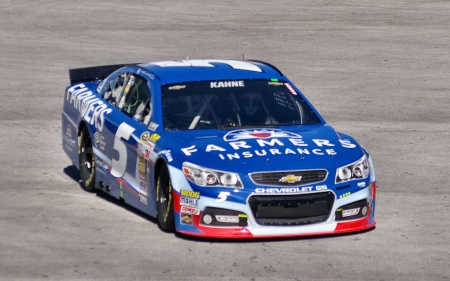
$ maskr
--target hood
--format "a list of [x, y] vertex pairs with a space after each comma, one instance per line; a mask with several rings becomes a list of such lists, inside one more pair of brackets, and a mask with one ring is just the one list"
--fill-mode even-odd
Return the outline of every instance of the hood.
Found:
[[345, 165], [357, 160], [363, 156], [362, 148], [349, 136], [338, 133], [331, 127], [327, 125], [310, 125], [306, 126], [295, 126], [279, 128], [249, 128], [233, 130], [206, 130], [178, 131], [166, 132], [170, 137], [175, 139], [171, 146], [173, 152], [175, 142], [179, 144], [179, 151], [175, 152], [180, 156], [182, 162], [187, 161], [202, 166], [222, 170], [244, 173], [255, 171], [274, 170], [301, 169], [329, 168]]

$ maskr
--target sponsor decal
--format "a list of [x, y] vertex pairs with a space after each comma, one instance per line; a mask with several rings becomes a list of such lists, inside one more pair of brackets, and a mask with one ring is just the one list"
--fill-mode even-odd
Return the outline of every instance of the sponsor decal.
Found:
[[149, 139], [149, 141], [153, 142], [154, 143], [160, 139], [161, 138], [160, 135], [159, 135], [155, 133], [156, 134], [151, 135]]
[[178, 90], [186, 88], [186, 85], [174, 85], [176, 86], [172, 86], [167, 89], [169, 90]]
[[358, 187], [362, 188], [366, 187], [366, 183], [364, 182], [358, 182], [357, 185]]
[[146, 205], [147, 205], [147, 197], [140, 194], [139, 193], [139, 198], [140, 202], [141, 202]]
[[353, 216], [357, 215], [360, 211], [360, 208], [355, 208], [353, 209], [343, 210], [342, 213], [342, 217], [346, 217]]
[[356, 146], [356, 145], [351, 143], [350, 140], [339, 140], [340, 144], [341, 142], [342, 147], [347, 148], [355, 148]]
[[339, 196], [339, 199], [341, 199], [350, 195], [351, 195], [351, 192], [347, 192]]
[[169, 150], [162, 150], [160, 153], [164, 154], [166, 156], [167, 160], [169, 163], [173, 161], [173, 159], [171, 155], [171, 151]]
[[154, 75], [151, 73], [147, 71], [140, 68], [139, 70], [138, 68], [137, 74], [144, 74], [150, 78], [152, 80], [154, 80]]
[[221, 81], [219, 82], [211, 82], [210, 85], [211, 88], [223, 88], [240, 87], [245, 87], [244, 82], [245, 81]]
[[327, 185], [319, 185], [314, 188], [318, 191], [323, 190], [324, 190], [328, 189]]
[[152, 131], [156, 131], [157, 127], [158, 129], [159, 124], [152, 122], [151, 121], [148, 128]]
[[277, 86], [281, 86], [284, 84], [281, 82], [275, 82], [271, 81], [273, 82], [269, 82], [268, 85]]
[[198, 199], [200, 198], [200, 192], [196, 192], [187, 190], [181, 190], [180, 195], [186, 197]]
[[252, 130], [234, 130], [227, 133], [223, 138], [224, 140], [228, 142], [240, 140], [255, 139], [279, 138], [303, 138], [299, 135], [294, 133], [284, 131], [277, 129], [256, 129]]
[[66, 149], [72, 152], [74, 150], [76, 145], [74, 144], [76, 143], [75, 139], [72, 139], [72, 129], [69, 124], [67, 124], [65, 134], [63, 134], [64, 145]]
[[67, 137], [72, 138], [72, 130], [69, 124], [67, 124], [66, 129], [66, 135]]
[[148, 189], [147, 190], [147, 185], [145, 181], [140, 181], [140, 193], [145, 194], [143, 195], [147, 195]]
[[181, 213], [180, 219], [182, 224], [192, 225], [192, 214], [185, 213]]
[[156, 144], [150, 141], [147, 141], [145, 145], [144, 146], [147, 150], [154, 151], [155, 145]]
[[[206, 153], [215, 152], [220, 152], [216, 155], [222, 160], [228, 160], [246, 158], [250, 158], [256, 156], [262, 157], [272, 155], [326, 155], [333, 156], [337, 154], [333, 147], [337, 146], [326, 139], [312, 139], [312, 144], [305, 143], [301, 135], [276, 129], [256, 129], [251, 130], [235, 130], [226, 134], [223, 138], [229, 146], [224, 147], [213, 144], [206, 144], [201, 150]], [[200, 150], [195, 145], [180, 149], [186, 156], [190, 156]], [[339, 141], [343, 147], [350, 148], [354, 148], [357, 146], [348, 141]], [[292, 148], [286, 148], [285, 145], [290, 145]], [[318, 148], [311, 148], [310, 145], [314, 145]]]
[[180, 196], [180, 205], [195, 207], [198, 207], [199, 199], [196, 199], [189, 197]]
[[139, 192], [145, 195], [147, 195], [148, 190], [147, 187], [147, 162], [144, 157], [143, 157], [139, 155], [138, 158], [137, 162], [138, 160], [137, 167], [138, 165], [139, 184]]
[[143, 143], [146, 143], [148, 140], [151, 134], [150, 132], [143, 132], [140, 137], [140, 141]]
[[[232, 160], [232, 159], [249, 158], [256, 156], [279, 155], [286, 155], [290, 154], [295, 155], [308, 155], [312, 154], [317, 155], [328, 155], [333, 156], [338, 153], [333, 149], [316, 149], [298, 148], [294, 149], [288, 148], [281, 149], [275, 148], [270, 149], [251, 150], [245, 151], [232, 153], [222, 154], [218, 154], [219, 158], [223, 160], [227, 159]], [[216, 145], [211, 144], [206, 146], [204, 152], [208, 152], [217, 151], [224, 152], [228, 151], [224, 148]], [[197, 147], [194, 145], [189, 147], [180, 149], [186, 156], [190, 156], [194, 153], [198, 151]], [[272, 146], [276, 145], [281, 146], [285, 145], [277, 140], [269, 144]], [[252, 146], [245, 144], [239, 144], [240, 148], [252, 148]], [[238, 146], [235, 143], [234, 149], [239, 150]], [[267, 144], [261, 144], [264, 146], [268, 145]]]
[[96, 147], [103, 151], [105, 150], [106, 144], [104, 136], [98, 132], [95, 132], [94, 135], [94, 143]]
[[193, 153], [198, 151], [198, 148], [197, 150], [195, 145], [192, 145], [192, 146], [185, 148], [181, 148], [182, 152], [187, 156], [191, 156], [192, 154]]
[[288, 176], [282, 177], [279, 181], [279, 182], [283, 182], [292, 183], [298, 182], [300, 181], [302, 177], [301, 176], [289, 175]]
[[291, 85], [287, 83], [285, 83], [286, 88], [294, 95], [298, 95], [297, 94]]
[[138, 172], [140, 181], [145, 183], [146, 181], [146, 175], [147, 163], [144, 157], [140, 156], [138, 156]]
[[109, 171], [110, 168], [107, 163], [100, 158], [96, 156], [95, 159], [96, 166], [97, 166], [105, 170]]
[[151, 152], [153, 152], [155, 147], [155, 144], [149, 141], [145, 144], [138, 143], [137, 150], [139, 155], [141, 155], [144, 159], [149, 160], [150, 160]]
[[298, 193], [307, 192], [324, 190], [328, 189], [326, 185], [319, 185], [319, 186], [312, 187], [314, 186], [300, 187], [285, 187], [275, 188], [277, 187], [271, 188], [257, 188], [255, 189], [255, 193], [274, 194], [279, 194]]
[[199, 215], [200, 213], [200, 209], [187, 206], [181, 206], [181, 213], [183, 213], [195, 215]]
[[105, 115], [111, 113], [112, 109], [107, 107], [109, 106], [99, 98], [82, 83], [71, 87], [67, 90], [66, 100], [75, 107], [75, 109], [79, 111], [84, 120], [91, 125], [95, 125], [95, 127], [98, 131], [102, 132], [104, 124]]
[[100, 84], [98, 86], [96, 90], [98, 91], [96, 92], [100, 92], [101, 89], [105, 83], [106, 79], [105, 79], [103, 80], [102, 80]]

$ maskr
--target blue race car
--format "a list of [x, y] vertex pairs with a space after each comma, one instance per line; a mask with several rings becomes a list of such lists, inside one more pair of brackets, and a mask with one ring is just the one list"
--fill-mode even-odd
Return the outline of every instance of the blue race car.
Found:
[[62, 135], [63, 149], [75, 167], [79, 169], [82, 186], [88, 191], [101, 190], [156, 218], [162, 229], [196, 236], [222, 238], [257, 238], [326, 235], [360, 231], [374, 227], [376, 188], [374, 168], [369, 153], [351, 137], [336, 131], [329, 126], [291, 81], [272, 65], [259, 61], [203, 60], [182, 60], [123, 65], [112, 65], [73, 69], [69, 70], [71, 85], [66, 88], [62, 116]]

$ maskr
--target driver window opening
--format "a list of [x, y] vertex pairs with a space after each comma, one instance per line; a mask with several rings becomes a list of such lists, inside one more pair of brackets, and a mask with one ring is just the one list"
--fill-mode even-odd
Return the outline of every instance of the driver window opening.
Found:
[[116, 107], [118, 106], [121, 94], [124, 88], [125, 83], [127, 79], [128, 73], [121, 73], [114, 79], [110, 80], [105, 92], [103, 96], [103, 98], [111, 104]]
[[147, 80], [135, 74], [131, 74], [128, 80], [122, 96], [121, 101], [119, 108], [128, 115], [141, 122], [148, 124], [151, 118], [151, 96]]

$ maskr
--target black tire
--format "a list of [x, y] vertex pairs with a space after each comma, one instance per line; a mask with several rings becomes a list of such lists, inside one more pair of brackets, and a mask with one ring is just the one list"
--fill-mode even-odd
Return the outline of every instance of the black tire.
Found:
[[79, 166], [80, 180], [81, 184], [85, 190], [91, 192], [95, 191], [95, 159], [93, 150], [92, 143], [87, 127], [83, 127], [80, 133], [80, 140], [78, 152], [79, 156]]
[[167, 167], [164, 165], [161, 169], [157, 179], [156, 194], [156, 200], [157, 216], [158, 222], [162, 230], [169, 232], [175, 231], [174, 211], [173, 206], [173, 201], [172, 186], [169, 173]]

